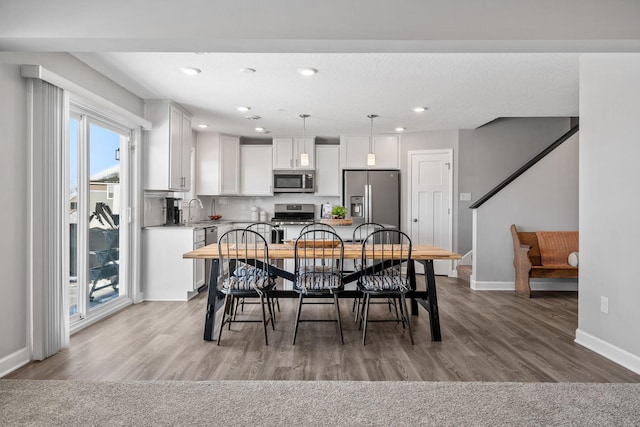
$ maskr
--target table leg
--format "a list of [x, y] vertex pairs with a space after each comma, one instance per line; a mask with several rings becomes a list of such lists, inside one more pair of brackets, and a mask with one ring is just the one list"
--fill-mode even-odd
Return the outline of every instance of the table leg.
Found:
[[[415, 260], [411, 259], [407, 266], [408, 270], [408, 275], [410, 283], [411, 290], [416, 290], [417, 284], [416, 286], [415, 267]], [[418, 314], [418, 307], [416, 299], [410, 297], [411, 313], [412, 315], [417, 316]]]
[[436, 284], [434, 269], [433, 260], [422, 260], [427, 288], [428, 304], [428, 311], [429, 313], [432, 341], [441, 341], [441, 334], [437, 299]]
[[221, 293], [219, 293], [217, 280], [219, 273], [219, 259], [211, 259], [211, 266], [209, 282], [208, 297], [204, 333], [204, 340], [211, 341], [213, 340], [213, 333], [215, 325], [215, 316], [218, 309], [223, 305], [224, 299], [220, 297]]

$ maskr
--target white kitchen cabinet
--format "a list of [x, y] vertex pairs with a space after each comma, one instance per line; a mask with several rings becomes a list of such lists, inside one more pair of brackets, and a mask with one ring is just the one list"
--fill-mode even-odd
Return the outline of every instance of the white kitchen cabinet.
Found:
[[340, 196], [340, 145], [316, 145], [315, 149], [316, 159], [316, 189], [315, 196]]
[[142, 287], [145, 301], [186, 301], [197, 294], [197, 289], [205, 284], [205, 260], [182, 259], [182, 255], [204, 245], [204, 230], [190, 227], [171, 226], [165, 227], [160, 226], [144, 228], [142, 232]]
[[213, 132], [202, 132], [197, 135], [196, 152], [196, 195], [240, 195], [240, 137], [226, 135]]
[[191, 187], [191, 156], [192, 140], [191, 115], [185, 110], [171, 101], [157, 101], [153, 100], [145, 102], [145, 116], [152, 124], [152, 130], [144, 132], [145, 143], [144, 170], [144, 188], [148, 190], [159, 190], [188, 191]]
[[399, 136], [391, 135], [386, 136], [385, 135], [373, 136], [373, 142], [372, 146], [373, 152], [376, 156], [376, 166], [367, 166], [367, 155], [369, 152], [369, 143], [370, 137], [341, 137], [341, 169], [400, 169], [399, 157], [400, 141]]
[[[273, 138], [273, 169], [315, 169], [315, 149], [314, 151], [315, 142], [315, 138]], [[309, 156], [309, 165], [301, 166], [301, 154], [306, 152]]]
[[240, 150], [240, 154], [241, 194], [251, 196], [272, 196], [272, 177], [273, 173], [272, 162], [272, 145], [241, 145]]

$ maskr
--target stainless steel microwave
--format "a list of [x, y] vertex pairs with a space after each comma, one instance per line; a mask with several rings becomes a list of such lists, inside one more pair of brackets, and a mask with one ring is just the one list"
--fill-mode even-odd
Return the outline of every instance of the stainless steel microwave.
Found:
[[315, 171], [311, 170], [275, 170], [273, 173], [273, 185], [274, 193], [315, 193]]

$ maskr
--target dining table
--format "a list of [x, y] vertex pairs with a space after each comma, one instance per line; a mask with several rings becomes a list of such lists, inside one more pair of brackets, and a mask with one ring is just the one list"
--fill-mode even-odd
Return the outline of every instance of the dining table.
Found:
[[[411, 251], [411, 257], [406, 266], [411, 289], [405, 296], [411, 300], [411, 309], [412, 315], [418, 315], [418, 303], [428, 312], [430, 324], [431, 341], [442, 341], [441, 333], [434, 268], [433, 260], [457, 260], [461, 258], [459, 254], [438, 247], [426, 245], [413, 245]], [[219, 266], [219, 244], [211, 244], [183, 254], [184, 259], [204, 259], [211, 262], [211, 271], [208, 285], [208, 297], [205, 317], [204, 340], [212, 341], [215, 322], [216, 311], [224, 305], [224, 295], [218, 287]], [[269, 273], [293, 282], [295, 278], [295, 273], [282, 267], [281, 260], [294, 259], [295, 254], [293, 241], [275, 244], [268, 244], [268, 257], [270, 261], [269, 266], [260, 266], [268, 269]], [[362, 244], [355, 244], [345, 243], [343, 247], [343, 260], [360, 260], [364, 254]], [[389, 250], [384, 253], [368, 250], [365, 246], [365, 258], [370, 260], [407, 258], [401, 252]], [[356, 281], [364, 274], [379, 268], [387, 267], [369, 263], [370, 265], [364, 269], [344, 272], [343, 281], [345, 285]], [[295, 290], [277, 289], [270, 292], [274, 298], [298, 298], [299, 294]], [[423, 265], [423, 272], [425, 280], [425, 289], [417, 290], [415, 261]], [[361, 296], [361, 292], [355, 289], [351, 290], [346, 289], [340, 292], [340, 297], [355, 298]], [[263, 259], [263, 253], [259, 253], [252, 250], [252, 254], [258, 259]], [[228, 253], [227, 248], [223, 247], [223, 253]], [[234, 256], [234, 248], [230, 248]], [[375, 251], [380, 251], [378, 246]]]

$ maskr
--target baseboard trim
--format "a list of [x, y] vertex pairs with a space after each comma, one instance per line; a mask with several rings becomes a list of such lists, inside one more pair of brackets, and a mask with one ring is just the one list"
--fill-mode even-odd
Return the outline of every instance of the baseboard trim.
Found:
[[1, 359], [0, 360], [0, 378], [14, 371], [30, 362], [29, 348], [25, 347]]
[[[546, 280], [542, 281], [531, 281], [530, 283], [532, 291], [578, 291], [578, 286], [577, 282], [550, 281]], [[496, 291], [515, 291], [515, 282], [487, 281], [476, 281], [472, 274], [470, 282], [471, 289], [475, 290]]]
[[475, 290], [494, 291], [515, 291], [515, 284], [512, 282], [485, 281], [478, 281], [472, 276], [470, 281], [471, 289]]
[[640, 357], [585, 332], [577, 328], [575, 342], [630, 370], [640, 375]]

